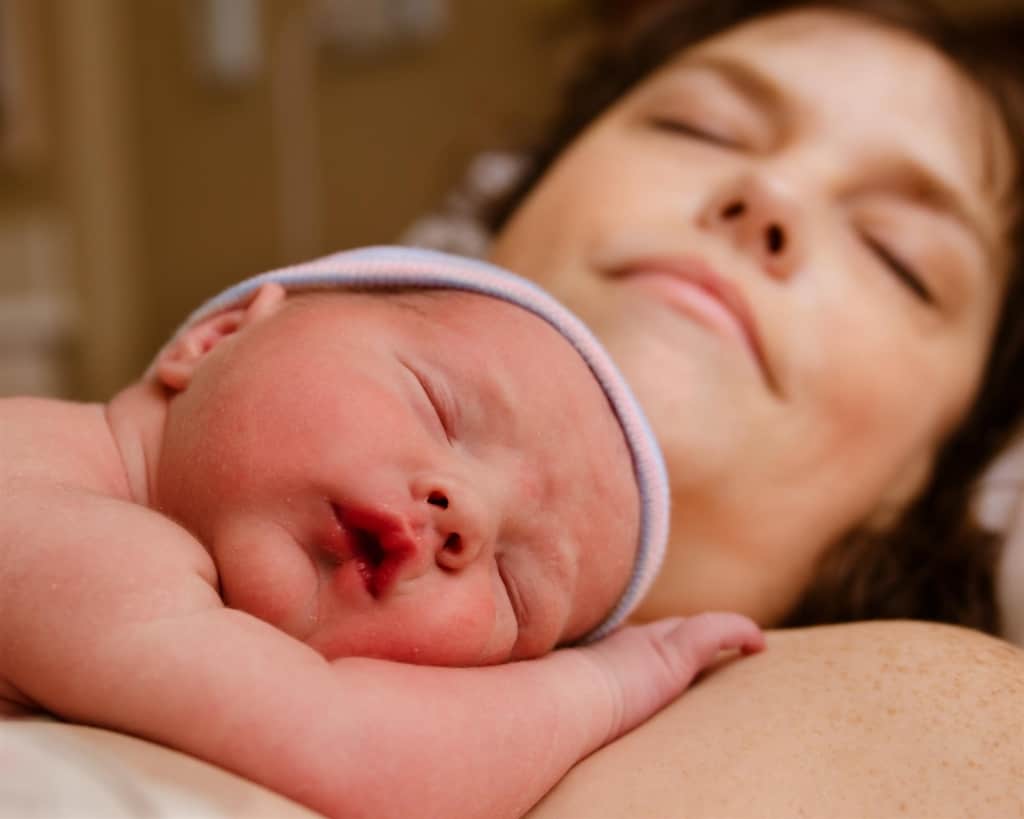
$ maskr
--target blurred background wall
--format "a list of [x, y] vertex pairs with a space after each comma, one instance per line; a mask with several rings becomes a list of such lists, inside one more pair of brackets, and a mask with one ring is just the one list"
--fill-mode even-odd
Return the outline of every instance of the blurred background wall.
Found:
[[552, 101], [565, 41], [556, 34], [571, 3], [554, 0], [67, 0], [0, 0], [0, 390], [0, 394], [27, 392], [103, 399], [140, 372], [161, 342], [191, 308], [232, 280], [275, 266], [354, 245], [393, 241], [414, 218], [437, 203], [479, 149], [518, 141]]
[[[437, 205], [478, 151], [521, 143], [549, 111], [578, 39], [574, 36], [598, 20], [615, 24], [641, 0], [0, 0], [0, 394], [33, 393], [101, 400], [141, 372], [156, 349], [192, 307], [230, 282], [255, 272], [350, 246], [394, 241], [416, 217]], [[946, 0], [972, 13], [1007, 4], [1019, 8], [1022, 0]]]

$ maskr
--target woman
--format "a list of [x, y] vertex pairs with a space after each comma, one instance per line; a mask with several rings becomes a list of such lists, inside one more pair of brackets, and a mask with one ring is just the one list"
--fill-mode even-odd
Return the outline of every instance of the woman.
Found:
[[[677, 4], [622, 49], [604, 55], [581, 85], [526, 180], [497, 213], [493, 259], [544, 284], [595, 328], [632, 381], [665, 448], [674, 484], [673, 551], [642, 613], [647, 618], [717, 607], [739, 609], [767, 625], [803, 625], [882, 617], [944, 620], [996, 632], [1000, 626], [992, 589], [999, 543], [971, 522], [971, 492], [984, 466], [1012, 435], [1022, 410], [1024, 284], [1020, 215], [1024, 81], [992, 35], [960, 35], [918, 4], [753, 2]], [[541, 816], [823, 814], [1003, 815], [1024, 810], [1024, 785], [988, 764], [977, 743], [1021, 769], [1019, 694], [1024, 686], [1020, 652], [971, 633], [933, 626], [887, 623], [782, 634], [763, 658], [720, 672], [649, 724], [579, 766], [537, 811]]]
[[[994, 553], [986, 538], [950, 525], [963, 520], [972, 482], [1019, 418], [1022, 294], [1014, 144], [1020, 133], [969, 75], [920, 37], [863, 14], [807, 10], [759, 18], [753, 10], [804, 5], [776, 2], [680, 4], [615, 62], [605, 60], [577, 106], [511, 204], [491, 254], [496, 261], [541, 282], [595, 327], [646, 396], [675, 481], [674, 540], [681, 546], [648, 604], [648, 617], [685, 608], [737, 607], [767, 623], [814, 623], [884, 616], [928, 617], [997, 630], [991, 585]], [[695, 279], [737, 315], [744, 356], [666, 308], [685, 299], [671, 285]], [[943, 610], [934, 585], [945, 582], [958, 593]], [[815, 567], [827, 543], [836, 551], [823, 578]], [[695, 19], [703, 27], [701, 42], [684, 50]], [[1024, 126], [1024, 102], [1006, 111]], [[898, 586], [878, 589], [879, 575], [897, 578]]]

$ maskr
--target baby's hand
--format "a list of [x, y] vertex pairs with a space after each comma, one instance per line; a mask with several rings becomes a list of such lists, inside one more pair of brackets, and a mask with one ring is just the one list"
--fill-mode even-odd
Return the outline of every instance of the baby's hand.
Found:
[[609, 742], [640, 724], [666, 705], [685, 690], [700, 671], [712, 664], [722, 650], [740, 650], [744, 655], [764, 649], [764, 635], [756, 624], [745, 616], [731, 613], [705, 613], [687, 618], [669, 618], [641, 626], [625, 627], [593, 645], [569, 650], [593, 664], [607, 691], [607, 699], [608, 733], [602, 744]]

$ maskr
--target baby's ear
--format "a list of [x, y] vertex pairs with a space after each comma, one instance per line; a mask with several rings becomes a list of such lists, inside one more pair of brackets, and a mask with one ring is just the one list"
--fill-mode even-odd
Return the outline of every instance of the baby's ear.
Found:
[[154, 370], [157, 380], [172, 390], [181, 391], [187, 388], [198, 366], [209, 352], [226, 338], [276, 312], [286, 299], [287, 293], [281, 285], [273, 282], [262, 285], [246, 304], [217, 313], [204, 319], [183, 331], [160, 352]]

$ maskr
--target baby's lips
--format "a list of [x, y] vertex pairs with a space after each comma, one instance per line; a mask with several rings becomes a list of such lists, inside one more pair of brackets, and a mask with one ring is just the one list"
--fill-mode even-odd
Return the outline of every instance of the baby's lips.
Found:
[[347, 546], [348, 556], [356, 562], [358, 570], [369, 593], [375, 598], [381, 597], [392, 587], [400, 575], [402, 567], [416, 554], [416, 542], [409, 531], [409, 527], [402, 517], [384, 508], [343, 506], [333, 505], [334, 511]]

